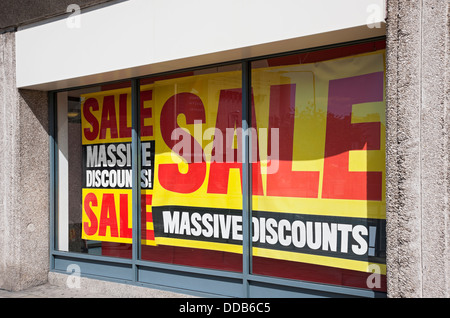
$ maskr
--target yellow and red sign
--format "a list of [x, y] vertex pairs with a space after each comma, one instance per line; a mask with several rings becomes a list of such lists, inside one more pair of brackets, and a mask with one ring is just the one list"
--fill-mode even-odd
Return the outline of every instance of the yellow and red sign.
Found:
[[[378, 264], [385, 273], [385, 163], [385, 143], [384, 50], [373, 53], [309, 64], [253, 69], [252, 74], [252, 164], [252, 215], [253, 255], [343, 268], [366, 272], [369, 264]], [[179, 246], [242, 253], [242, 125], [242, 103], [241, 72], [232, 72], [198, 75], [159, 81], [141, 87], [141, 194], [142, 244]], [[82, 105], [82, 122], [84, 162], [83, 215], [83, 239], [131, 243], [131, 90], [126, 88], [84, 95]]]

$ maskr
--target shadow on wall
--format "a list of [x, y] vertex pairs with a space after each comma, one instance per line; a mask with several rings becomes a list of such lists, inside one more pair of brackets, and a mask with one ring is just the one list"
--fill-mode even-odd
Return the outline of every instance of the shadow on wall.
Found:
[[46, 19], [59, 16], [64, 17], [74, 12], [72, 8], [95, 10], [96, 8], [91, 8], [92, 6], [101, 5], [110, 5], [129, 0], [45, 0], [35, 1], [23, 0], [17, 0], [13, 1], [0, 1], [0, 12], [2, 12], [2, 16], [0, 20], [0, 34], [3, 29], [13, 29], [20, 25], [34, 23]]
[[48, 135], [49, 133], [49, 126], [48, 105], [48, 101], [47, 92], [31, 90], [19, 89], [19, 93], [24, 103], [32, 113], [37, 120]]

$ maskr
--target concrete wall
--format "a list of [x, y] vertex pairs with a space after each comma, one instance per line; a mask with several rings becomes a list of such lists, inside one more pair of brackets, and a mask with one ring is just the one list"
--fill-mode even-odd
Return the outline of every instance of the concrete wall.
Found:
[[49, 151], [47, 94], [43, 92], [27, 90], [18, 90], [15, 85], [15, 33], [0, 34], [0, 168], [0, 288], [10, 290], [18, 290], [46, 282], [49, 265]]
[[449, 78], [450, 67], [448, 55], [449, 45], [449, 0], [389, 0], [388, 4], [387, 25], [387, 190], [387, 267], [388, 297], [450, 297], [449, 204]]

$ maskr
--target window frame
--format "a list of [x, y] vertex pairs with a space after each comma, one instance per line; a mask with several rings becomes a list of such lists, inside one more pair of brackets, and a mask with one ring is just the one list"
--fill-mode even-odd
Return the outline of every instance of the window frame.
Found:
[[[244, 297], [266, 297], [269, 288], [271, 297], [303, 297], [307, 296], [334, 297], [348, 296], [373, 298], [386, 297], [386, 293], [358, 288], [273, 277], [252, 274], [251, 203], [252, 194], [250, 154], [251, 140], [249, 134], [243, 134], [243, 159], [242, 164], [243, 200], [242, 221], [243, 236], [242, 273], [140, 260], [141, 243], [140, 239], [140, 213], [136, 213], [140, 208], [140, 182], [133, 182], [132, 192], [133, 230], [132, 258], [128, 259], [60, 251], [57, 248], [58, 155], [57, 128], [57, 94], [61, 92], [117, 83], [131, 80], [132, 104], [132, 172], [133, 180], [138, 180], [140, 163], [139, 100], [140, 80], [145, 78], [163, 76], [191, 71], [196, 71], [213, 67], [221, 67], [233, 64], [241, 64], [242, 70], [242, 129], [251, 128], [250, 94], [251, 82], [251, 63], [255, 61], [354, 45], [386, 40], [384, 36], [288, 52], [182, 69], [115, 81], [57, 90], [48, 92], [49, 129], [50, 147], [50, 234], [50, 272], [69, 273], [67, 269], [70, 264], [77, 264], [81, 269], [81, 276], [85, 277], [184, 293], [199, 296]], [[194, 291], [191, 286], [200, 286]]]

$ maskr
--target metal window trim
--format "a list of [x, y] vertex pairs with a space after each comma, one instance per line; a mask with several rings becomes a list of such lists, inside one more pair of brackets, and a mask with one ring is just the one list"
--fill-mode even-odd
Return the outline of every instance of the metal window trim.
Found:
[[243, 251], [243, 274], [244, 278], [243, 283], [243, 296], [248, 297], [250, 293], [249, 286], [249, 278], [252, 268], [252, 241], [251, 236], [252, 194], [252, 168], [250, 163], [251, 161], [251, 134], [250, 132], [252, 127], [251, 108], [251, 62], [247, 61], [243, 61], [242, 65], [242, 143], [243, 147], [242, 152], [242, 192], [243, 203], [242, 207]]
[[[96, 264], [100, 267], [107, 263], [109, 272], [114, 272], [114, 268], [117, 267], [119, 273], [128, 267], [128, 269], [131, 273], [128, 279], [119, 275], [105, 275], [105, 270], [99, 270], [87, 272], [82, 271], [79, 276], [89, 278], [122, 283], [135, 286], [146, 285], [159, 286], [158, 288], [164, 290], [170, 289], [175, 290], [184, 290], [187, 294], [197, 293], [201, 293], [208, 296], [221, 297], [238, 297], [249, 298], [254, 296], [251, 292], [246, 296], [242, 287], [240, 293], [235, 290], [234, 294], [218, 289], [217, 291], [203, 292], [198, 290], [177, 286], [177, 281], [180, 276], [185, 277], [195, 286], [195, 278], [207, 279], [213, 281], [216, 279], [222, 282], [231, 281], [240, 281], [243, 285], [244, 277], [238, 273], [226, 272], [218, 270], [213, 270], [160, 263], [150, 263], [143, 261], [136, 262], [136, 269], [140, 274], [148, 272], [155, 275], [162, 271], [164, 275], [173, 276], [163, 283], [154, 283], [147, 281], [143, 277], [136, 280], [132, 277], [135, 275], [132, 262], [118, 259], [99, 257], [91, 257], [75, 255], [64, 252], [55, 257], [57, 261], [61, 261], [72, 264], [76, 264], [82, 267], [88, 264]], [[256, 286], [262, 286], [276, 290], [290, 289], [305, 292], [309, 291], [313, 294], [318, 295], [322, 293], [327, 295], [331, 294], [339, 297], [386, 298], [386, 293], [341, 286], [294, 280], [289, 280], [275, 277], [252, 275], [247, 276], [249, 291]], [[50, 270], [61, 274], [68, 273], [61, 267]]]
[[141, 201], [140, 172], [141, 163], [140, 134], [140, 79], [133, 79], [131, 88], [132, 108], [132, 248], [133, 278], [134, 282], [138, 280], [138, 272], [136, 266], [136, 262], [139, 258], [141, 244], [140, 246], [141, 229], [140, 231]]
[[54, 257], [53, 253], [56, 249], [55, 243], [56, 237], [55, 226], [56, 210], [56, 195], [58, 186], [57, 181], [57, 164], [56, 151], [57, 147], [56, 112], [57, 108], [56, 101], [56, 92], [48, 92], [48, 108], [49, 114], [48, 118], [49, 130], [49, 147], [50, 153], [49, 190], [49, 208], [50, 212], [49, 221], [49, 236], [50, 240], [49, 245], [50, 252], [49, 254], [50, 258], [49, 261], [50, 269], [53, 269], [55, 265], [54, 262]]

